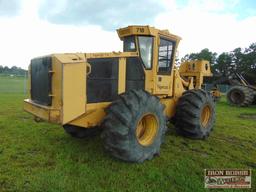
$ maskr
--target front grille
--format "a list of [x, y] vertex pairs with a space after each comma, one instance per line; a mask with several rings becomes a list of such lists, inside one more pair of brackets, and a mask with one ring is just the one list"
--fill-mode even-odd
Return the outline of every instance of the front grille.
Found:
[[87, 96], [87, 103], [93, 103], [104, 102], [113, 101], [117, 99], [118, 95], [118, 58], [91, 58], [93, 59], [88, 59], [88, 62], [91, 66], [91, 72], [87, 77], [87, 84], [86, 88]]
[[51, 93], [51, 73], [48, 72], [52, 70], [52, 58], [48, 56], [47, 57], [37, 58], [31, 60], [31, 98], [34, 102], [42, 105], [51, 106], [52, 102], [51, 96], [49, 96]]

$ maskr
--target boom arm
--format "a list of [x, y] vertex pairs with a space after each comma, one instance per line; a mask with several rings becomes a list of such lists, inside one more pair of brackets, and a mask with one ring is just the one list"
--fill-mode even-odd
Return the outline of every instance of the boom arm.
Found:
[[256, 87], [253, 86], [249, 84], [245, 78], [240, 74], [236, 72], [233, 72], [233, 74], [229, 76], [223, 77], [222, 77], [219, 79], [211, 83], [214, 85], [225, 83], [229, 83], [228, 84], [233, 86], [236, 85], [242, 85], [246, 87], [248, 87], [254, 90], [256, 90]]

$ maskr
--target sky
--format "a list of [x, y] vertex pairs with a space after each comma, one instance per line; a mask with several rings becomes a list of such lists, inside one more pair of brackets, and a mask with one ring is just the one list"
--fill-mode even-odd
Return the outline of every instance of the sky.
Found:
[[127, 1], [117, 0], [78, 0], [74, 1], [70, 0], [0, 0], [0, 65], [7, 66], [17, 66], [26, 69], [32, 58], [53, 53], [82, 52], [99, 52], [122, 51], [122, 43], [117, 36], [116, 29], [130, 25], [149, 25], [161, 29], [167, 29], [171, 32], [182, 37], [178, 50], [180, 58], [188, 53], [197, 52], [205, 48], [218, 53], [231, 51], [237, 47], [248, 47], [251, 43], [256, 42], [256, 0], [139, 0], [131, 0]]

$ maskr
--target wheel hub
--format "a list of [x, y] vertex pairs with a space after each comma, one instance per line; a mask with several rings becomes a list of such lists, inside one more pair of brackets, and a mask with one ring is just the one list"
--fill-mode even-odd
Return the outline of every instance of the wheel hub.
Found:
[[205, 105], [202, 110], [201, 114], [201, 118], [200, 118], [202, 126], [205, 128], [207, 128], [207, 126], [211, 118], [211, 109], [210, 105]]
[[230, 97], [233, 103], [238, 104], [242, 103], [243, 101], [243, 95], [238, 91], [235, 91], [231, 92], [231, 93]]
[[157, 134], [159, 127], [158, 121], [156, 116], [153, 114], [145, 114], [147, 115], [143, 115], [141, 119], [138, 122], [136, 129], [136, 136], [137, 140], [140, 144], [144, 146], [148, 146], [152, 144]]

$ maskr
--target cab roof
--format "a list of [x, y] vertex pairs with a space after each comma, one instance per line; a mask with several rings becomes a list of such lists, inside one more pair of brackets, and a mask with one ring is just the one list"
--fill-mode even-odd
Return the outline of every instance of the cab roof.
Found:
[[141, 35], [156, 36], [154, 37], [160, 36], [164, 37], [168, 39], [172, 39], [176, 41], [180, 41], [181, 39], [182, 38], [178, 36], [170, 33], [168, 29], [162, 30], [156, 29], [155, 27], [151, 27], [147, 25], [146, 26], [138, 25], [133, 25], [123, 28], [117, 29], [117, 32], [120, 39], [122, 40], [125, 38], [123, 37], [134, 35]]

